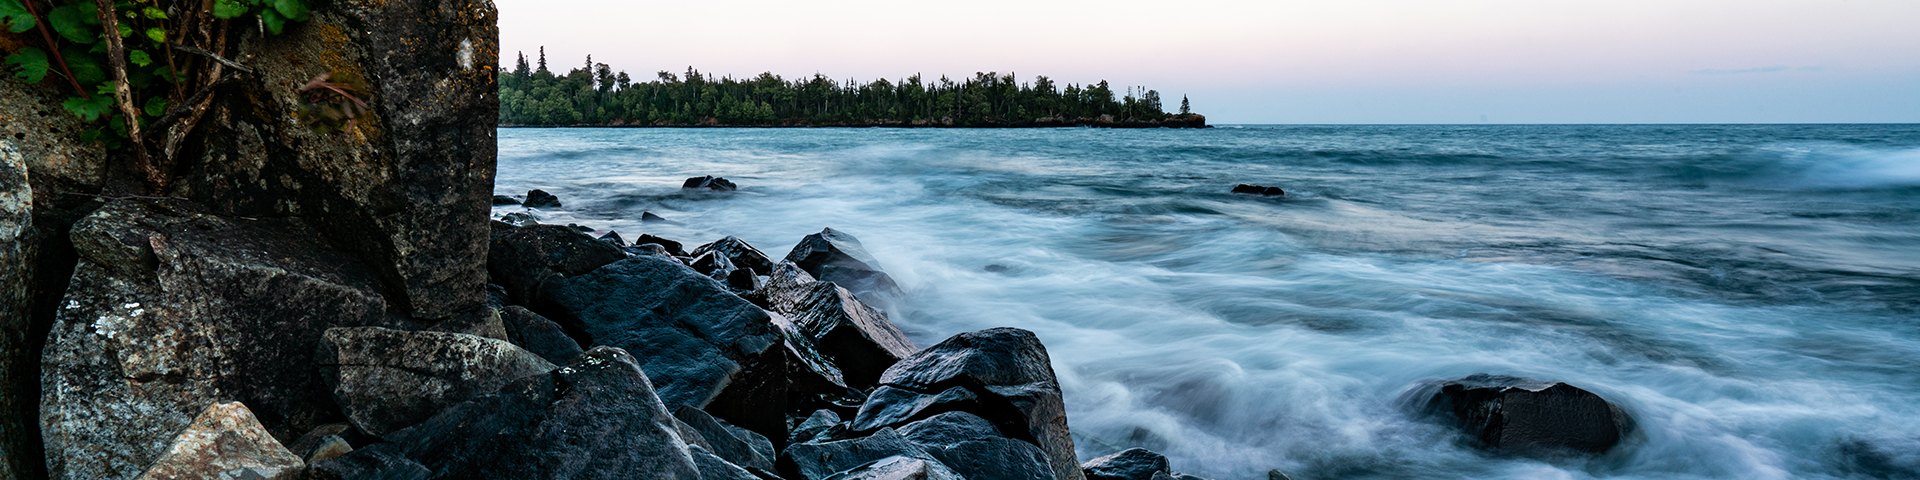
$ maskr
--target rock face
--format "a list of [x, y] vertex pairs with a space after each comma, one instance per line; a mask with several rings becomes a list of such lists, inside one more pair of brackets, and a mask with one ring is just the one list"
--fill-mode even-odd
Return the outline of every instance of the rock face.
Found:
[[884, 306], [901, 294], [901, 290], [892, 278], [882, 270], [877, 260], [867, 253], [856, 238], [849, 234], [828, 228], [819, 233], [806, 236], [784, 259], [794, 263], [818, 280], [835, 283], [849, 290], [867, 302]]
[[506, 327], [509, 341], [555, 364], [565, 364], [584, 351], [575, 340], [568, 336], [559, 325], [520, 306], [507, 306], [501, 310], [500, 315]]
[[524, 201], [520, 203], [524, 206], [534, 208], [552, 208], [561, 207], [562, 203], [558, 197], [539, 189], [528, 191]]
[[339, 421], [340, 415], [315, 371], [313, 347], [327, 328], [385, 325], [389, 317], [374, 276], [353, 259], [318, 243], [318, 233], [296, 221], [283, 219], [230, 219], [202, 214], [188, 203], [115, 200], [77, 223], [71, 236], [81, 258], [43, 353], [40, 419], [51, 477], [62, 479], [130, 479], [165, 452], [172, 433], [182, 430], [206, 405], [235, 399], [249, 405], [270, 433], [288, 439], [321, 424]]
[[717, 191], [732, 191], [737, 190], [737, 186], [732, 182], [724, 178], [709, 176], [688, 178], [683, 184], [683, 189], [707, 189]]
[[[1048, 455], [1048, 464], [1057, 480], [1082, 480], [1084, 476], [1077, 461], [1064, 410], [1063, 400], [1045, 348], [1031, 332], [1012, 328], [998, 328], [958, 334], [895, 364], [879, 378], [880, 388], [862, 405], [853, 422], [856, 429], [900, 425], [948, 411], [967, 410], [993, 422], [1007, 437], [1032, 442]], [[979, 406], [963, 406], [974, 401]]]
[[32, 435], [26, 431], [31, 425], [22, 421], [19, 414], [30, 401], [21, 393], [27, 386], [20, 384], [30, 377], [32, 361], [22, 352], [31, 352], [33, 344], [30, 340], [32, 303], [29, 286], [33, 284], [34, 242], [29, 241], [33, 214], [33, 193], [28, 181], [28, 167], [24, 158], [10, 142], [0, 140], [0, 478], [27, 478], [38, 468], [15, 464], [38, 460], [26, 452]]
[[279, 443], [256, 419], [250, 410], [238, 402], [211, 404], [197, 416], [187, 428], [176, 436], [164, 455], [141, 476], [138, 480], [219, 480], [249, 478], [275, 478], [281, 474], [297, 471], [305, 465], [302, 460]]
[[1156, 474], [1172, 475], [1168, 460], [1162, 455], [1140, 448], [1132, 448], [1119, 452], [1091, 460], [1082, 466], [1088, 480], [1152, 480]]
[[992, 423], [975, 415], [963, 412], [947, 412], [908, 425], [898, 430], [902, 435], [925, 449], [942, 463], [965, 478], [982, 478], [1016, 480], [1046, 480], [1054, 478], [1046, 453], [1031, 443], [1005, 438]]
[[518, 379], [495, 392], [454, 406], [424, 422], [386, 436], [393, 443], [373, 445], [336, 458], [315, 462], [314, 469], [325, 473], [322, 478], [427, 478], [417, 473], [422, 468], [434, 478], [595, 479], [686, 479], [701, 478], [688, 447], [675, 433], [674, 421], [635, 358], [619, 348], [596, 347], [559, 370]]
[[506, 341], [456, 333], [400, 331], [376, 327], [330, 328], [323, 337], [316, 361], [339, 406], [362, 432], [380, 436], [420, 422], [449, 406], [494, 391], [509, 381], [558, 368], [553, 364]]
[[811, 339], [817, 351], [831, 359], [839, 367], [848, 386], [861, 389], [872, 388], [883, 372], [901, 359], [911, 355], [918, 349], [884, 314], [865, 305], [850, 292], [830, 282], [815, 282], [805, 286], [806, 292], [792, 312], [786, 312], [800, 331]]
[[553, 279], [584, 274], [605, 265], [624, 259], [626, 255], [620, 248], [564, 226], [550, 225], [534, 225], [517, 227], [497, 222], [492, 227], [492, 235], [486, 263], [494, 283], [504, 287], [512, 304], [531, 305], [542, 283]]
[[553, 280], [542, 287], [538, 311], [558, 322], [585, 345], [603, 345], [624, 348], [643, 360], [642, 367], [659, 379], [658, 394], [669, 407], [692, 406], [769, 437], [784, 437], [787, 388], [787, 360], [780, 336], [767, 312], [729, 292], [723, 285], [674, 260], [653, 256], [634, 256], [582, 275]]
[[1561, 383], [1535, 381], [1507, 376], [1478, 374], [1445, 384], [1429, 399], [1428, 408], [1453, 414], [1459, 426], [1489, 449], [1526, 454], [1550, 454], [1558, 452], [1602, 453], [1614, 447], [1632, 427], [1632, 421], [1622, 409], [1587, 391]]

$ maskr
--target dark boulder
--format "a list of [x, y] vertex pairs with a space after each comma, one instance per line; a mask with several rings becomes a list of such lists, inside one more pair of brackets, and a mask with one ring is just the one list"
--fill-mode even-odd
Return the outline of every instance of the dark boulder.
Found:
[[896, 456], [912, 458], [935, 464], [940, 462], [924, 449], [905, 438], [892, 429], [883, 429], [870, 436], [853, 439], [819, 443], [805, 443], [790, 445], [781, 455], [779, 460], [780, 472], [783, 476], [796, 479], [819, 480], [828, 478], [837, 473], [858, 468], [870, 462]]
[[542, 190], [536, 189], [526, 193], [525, 201], [521, 203], [524, 206], [532, 208], [554, 208], [561, 207], [562, 203], [556, 196]]
[[521, 201], [510, 196], [502, 195], [494, 195], [492, 198], [492, 205], [496, 206], [505, 205], [521, 205]]
[[682, 243], [649, 234], [642, 234], [634, 240], [633, 244], [637, 245], [650, 244], [658, 244], [665, 248], [668, 254], [677, 257], [689, 256], [685, 251]]
[[732, 191], [737, 190], [737, 186], [732, 182], [724, 178], [710, 176], [688, 178], [683, 184], [683, 189], [707, 189], [717, 191]]
[[304, 461], [277, 441], [255, 418], [251, 411], [239, 401], [209, 405], [184, 431], [179, 432], [165, 454], [142, 474], [141, 479], [281, 478], [295, 474], [304, 466]]
[[882, 269], [878, 262], [869, 254], [855, 236], [828, 228], [819, 233], [807, 236], [786, 256], [785, 260], [793, 262], [819, 281], [833, 282], [852, 292], [866, 302], [883, 308], [902, 293], [896, 282]]
[[665, 218], [651, 212], [642, 212], [641, 219], [641, 223], [673, 223]]
[[693, 406], [764, 435], [784, 438], [787, 388], [787, 359], [780, 334], [767, 312], [731, 293], [724, 285], [668, 258], [636, 255], [582, 275], [552, 280], [541, 288], [540, 312], [562, 325], [584, 345], [607, 345], [629, 350], [644, 361], [643, 367], [659, 380], [658, 393], [670, 408]]
[[451, 318], [438, 321], [425, 328], [429, 331], [466, 334], [500, 340], [508, 340], [504, 324], [497, 311], [492, 308], [482, 308], [460, 314]]
[[865, 305], [850, 292], [830, 282], [815, 282], [804, 286], [807, 292], [792, 312], [785, 312], [802, 333], [812, 340], [816, 350], [833, 360], [840, 369], [848, 386], [861, 389], [871, 388], [883, 372], [901, 359], [913, 354], [918, 349], [883, 313]]
[[859, 390], [850, 388], [835, 363], [816, 349], [811, 339], [781, 313], [769, 312], [770, 317], [780, 333], [788, 362], [788, 405], [791, 411], [805, 411], [826, 408], [850, 414], [854, 413], [866, 395]]
[[1459, 380], [1443, 383], [1426, 404], [1431, 411], [1451, 414], [1460, 428], [1477, 439], [1482, 446], [1492, 450], [1528, 454], [1551, 454], [1561, 452], [1603, 453], [1615, 446], [1632, 429], [1632, 420], [1623, 410], [1592, 393], [1563, 383], [1534, 381], [1516, 377], [1482, 374], [1477, 374]]
[[[878, 379], [881, 386], [859, 411], [853, 422], [857, 429], [900, 425], [954, 409], [954, 404], [967, 402], [951, 390], [959, 387], [977, 398], [978, 407], [968, 411], [995, 423], [1007, 437], [1032, 442], [1048, 455], [1048, 464], [1057, 480], [1080, 480], [1084, 478], [1074, 451], [1074, 444], [1067, 425], [1063, 400], [1045, 348], [1030, 331], [1011, 328], [998, 328], [958, 334], [896, 363]], [[887, 401], [874, 402], [888, 386], [892, 390], [883, 394]]]
[[[758, 468], [769, 471], [774, 470], [772, 446], [766, 438], [755, 433], [729, 425], [694, 407], [683, 406], [674, 411], [674, 416], [698, 436], [698, 444], [717, 456], [735, 465]], [[688, 444], [695, 444], [695, 440], [688, 440]]]
[[[815, 411], [791, 429], [788, 440], [789, 444], [806, 443], [821, 443], [845, 439], [843, 435], [846, 430], [840, 415], [831, 409], [820, 409]], [[829, 433], [834, 431], [837, 426], [841, 430], [839, 434]]]
[[716, 252], [707, 252], [703, 254], [696, 254], [694, 260], [688, 264], [701, 274], [724, 283], [728, 275], [739, 269], [727, 257]]
[[615, 231], [608, 231], [607, 233], [599, 237], [598, 240], [609, 243], [618, 247], [622, 247], [626, 246], [624, 239]]
[[511, 226], [525, 227], [539, 224], [539, 218], [531, 213], [525, 212], [513, 212], [502, 216], [499, 222]]
[[509, 341], [555, 364], [566, 364], [584, 351], [574, 339], [567, 335], [560, 325], [521, 306], [508, 306], [501, 310], [500, 315], [506, 328]]
[[1132, 448], [1126, 450], [1091, 460], [1081, 466], [1088, 480], [1152, 480], [1156, 474], [1172, 475], [1167, 457], [1142, 448]]
[[392, 442], [358, 450], [346, 455], [314, 463], [317, 469], [347, 470], [339, 466], [376, 463], [386, 470], [359, 470], [369, 474], [390, 471], [413, 472], [402, 458], [418, 463], [436, 478], [591, 479], [684, 479], [701, 478], [690, 449], [674, 432], [674, 421], [633, 356], [618, 348], [596, 347], [560, 369], [515, 380], [494, 393], [455, 405], [422, 423], [387, 435]]
[[[40, 339], [33, 337], [32, 307], [35, 301], [32, 291], [55, 282], [35, 282], [35, 267], [39, 260], [34, 221], [34, 193], [29, 181], [29, 165], [22, 153], [8, 140], [0, 139], [0, 478], [29, 478], [38, 475], [40, 459], [31, 435], [31, 412], [36, 409], [36, 400], [24, 394], [34, 382], [36, 361], [31, 352]], [[15, 85], [9, 84], [4, 86], [6, 96], [19, 94]], [[0, 105], [11, 106], [11, 101]]]
[[1049, 480], [1055, 478], [1045, 453], [1032, 443], [1007, 438], [990, 422], [975, 415], [963, 412], [948, 412], [906, 425], [897, 432], [926, 450], [945, 465], [966, 478], [1018, 480]]
[[536, 225], [521, 227], [495, 224], [487, 260], [487, 267], [494, 283], [505, 287], [512, 303], [526, 305], [533, 301], [541, 284], [552, 279], [584, 274], [605, 265], [624, 259], [628, 256], [619, 248], [568, 227], [553, 225]]
[[756, 275], [750, 270], [739, 268], [729, 273], [724, 281], [729, 287], [739, 292], [750, 292], [764, 285], [760, 276]]
[[1284, 191], [1277, 187], [1270, 187], [1245, 184], [1239, 184], [1232, 188], [1232, 193], [1243, 193], [1267, 195], [1271, 196], [1284, 195]]
[[512, 380], [558, 368], [554, 364], [506, 341], [454, 333], [401, 331], [375, 327], [328, 329], [323, 338], [316, 362], [342, 410], [359, 430], [379, 436], [419, 423], [451, 405], [494, 391]]
[[650, 255], [666, 257], [671, 257], [666, 248], [658, 244], [650, 243], [632, 245], [622, 249], [630, 255]]
[[691, 255], [697, 257], [709, 252], [714, 252], [726, 257], [737, 267], [750, 270], [758, 275], [771, 275], [774, 265], [771, 259], [765, 254], [744, 241], [732, 236], [728, 236], [714, 242], [700, 246], [691, 252]]
[[700, 473], [699, 480], [761, 480], [761, 478], [746, 468], [730, 462], [701, 446], [690, 444], [689, 448], [693, 462]]
[[811, 292], [809, 285], [818, 282], [813, 276], [792, 262], [783, 260], [776, 265], [761, 288], [741, 296], [766, 310], [787, 314], [798, 311], [801, 304]]
[[313, 461], [304, 471], [306, 480], [427, 480], [434, 477], [434, 472], [419, 462], [404, 456], [394, 444], [379, 444], [366, 448], [355, 450], [345, 455]]
[[965, 480], [966, 478], [948, 469], [940, 463], [906, 456], [892, 456], [863, 464], [857, 467], [832, 475], [828, 480]]

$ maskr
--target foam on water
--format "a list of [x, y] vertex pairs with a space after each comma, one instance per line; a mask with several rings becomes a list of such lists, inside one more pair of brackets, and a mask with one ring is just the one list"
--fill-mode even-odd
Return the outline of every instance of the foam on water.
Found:
[[[829, 226], [855, 234], [911, 293], [893, 319], [922, 347], [959, 332], [1006, 325], [1033, 330], [1046, 342], [1066, 392], [1070, 421], [1084, 459], [1139, 445], [1169, 454], [1176, 470], [1218, 479], [1261, 479], [1274, 467], [1307, 478], [1920, 478], [1920, 194], [1903, 188], [1920, 149], [1920, 127], [1293, 127], [1202, 131], [646, 130], [502, 130], [499, 194], [542, 188], [560, 195], [568, 207], [540, 212], [549, 221], [702, 243], [733, 234], [778, 257], [803, 236]], [[1594, 459], [1531, 460], [1483, 454], [1415, 409], [1429, 382], [1483, 372], [1564, 381], [1598, 393], [1631, 411], [1639, 427], [1622, 448]], [[743, 185], [737, 193], [682, 192], [680, 180], [709, 173]], [[1224, 193], [1240, 182], [1282, 185], [1290, 195], [1270, 198]], [[642, 210], [664, 215], [678, 224], [639, 224]]]

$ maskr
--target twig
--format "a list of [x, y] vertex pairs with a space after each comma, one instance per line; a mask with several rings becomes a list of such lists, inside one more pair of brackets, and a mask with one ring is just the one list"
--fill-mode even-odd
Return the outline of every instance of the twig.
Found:
[[35, 0], [21, 0], [22, 4], [26, 7], [32, 16], [47, 45], [50, 52], [55, 58], [61, 68], [62, 72], [78, 94], [84, 99], [91, 99], [71, 72], [55, 40], [48, 31], [45, 21], [41, 20], [34, 5]]
[[216, 87], [233, 79], [228, 77], [217, 80], [201, 89], [184, 102], [171, 109], [162, 117], [148, 125], [148, 129], [154, 131], [160, 131], [168, 128], [182, 117], [193, 111], [196, 106], [212, 94]]
[[241, 64], [223, 57], [213, 52], [198, 48], [184, 45], [174, 44], [173, 48], [179, 51], [196, 54], [216, 61], [240, 71], [250, 74], [255, 73], [254, 70]]
[[118, 19], [114, 9], [113, 0], [96, 0], [97, 16], [103, 28], [103, 36], [107, 43], [107, 55], [114, 79], [115, 98], [126, 121], [128, 138], [138, 165], [146, 173], [148, 187], [154, 194], [164, 191], [167, 180], [152, 164], [145, 148], [139, 121], [139, 110], [135, 106], [127, 74], [127, 62], [125, 49], [120, 37]]

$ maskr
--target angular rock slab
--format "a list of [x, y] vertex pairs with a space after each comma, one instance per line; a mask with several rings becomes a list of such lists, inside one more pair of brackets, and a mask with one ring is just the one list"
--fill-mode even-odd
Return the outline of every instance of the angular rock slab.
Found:
[[918, 350], [906, 336], [883, 313], [864, 304], [849, 291], [831, 282], [816, 282], [806, 286], [807, 292], [790, 316], [799, 330], [810, 338], [817, 350], [835, 362], [850, 387], [864, 389], [874, 386], [882, 373], [901, 359], [910, 356]]
[[962, 480], [975, 477], [965, 477], [948, 469], [942, 464], [905, 456], [893, 456], [871, 462], [849, 470], [831, 475], [827, 480]]
[[774, 470], [772, 446], [767, 439], [749, 431], [741, 430], [737, 433], [718, 420], [698, 409], [682, 405], [674, 413], [675, 418], [692, 431], [682, 437], [690, 444], [696, 444], [716, 456], [732, 464], [744, 467], [754, 467], [769, 471]]
[[493, 392], [509, 382], [531, 375], [551, 371], [559, 367], [509, 342], [465, 334], [437, 332], [408, 332], [376, 327], [330, 328], [324, 335], [316, 362], [342, 410], [359, 430], [379, 437], [425, 420], [453, 404]]
[[690, 255], [697, 257], [709, 252], [714, 252], [726, 257], [735, 265], [741, 268], [749, 269], [758, 275], [770, 275], [774, 265], [770, 257], [737, 237], [728, 236], [714, 242], [696, 248]]
[[516, 227], [502, 223], [493, 223], [487, 259], [487, 269], [494, 283], [505, 287], [510, 302], [522, 305], [532, 304], [542, 283], [552, 279], [584, 274], [605, 265], [624, 259], [627, 255], [620, 248], [564, 226], [552, 225], [534, 225]]
[[30, 313], [33, 302], [30, 287], [33, 283], [33, 266], [37, 260], [33, 242], [29, 240], [33, 227], [33, 191], [28, 182], [29, 169], [24, 157], [10, 141], [0, 139], [0, 478], [27, 478], [37, 469], [30, 464], [39, 460], [29, 453], [31, 425], [20, 414], [35, 402], [18, 394], [37, 372], [33, 372]]
[[862, 405], [853, 422], [857, 429], [899, 425], [951, 410], [949, 401], [923, 401], [913, 396], [953, 396], [952, 388], [960, 387], [977, 396], [979, 406], [972, 412], [995, 423], [1008, 437], [1032, 442], [1048, 455], [1048, 463], [1057, 480], [1081, 480], [1085, 479], [1075, 455], [1074, 444], [1068, 428], [1063, 399], [1045, 348], [1030, 331], [1012, 328], [998, 328], [958, 334], [895, 364], [882, 375], [878, 384], [898, 390], [890, 404], [915, 405], [911, 408], [890, 408], [872, 401]]
[[1153, 480], [1157, 474], [1164, 475], [1172, 474], [1167, 458], [1157, 453], [1141, 448], [1131, 448], [1126, 450], [1091, 460], [1082, 465], [1088, 480]]
[[901, 434], [922, 447], [948, 467], [966, 478], [985, 478], [1011, 480], [1046, 480], [1054, 478], [1047, 454], [1031, 443], [1007, 438], [1000, 434], [996, 426], [981, 417], [963, 412], [948, 412], [909, 424], [899, 430]]
[[568, 336], [558, 324], [520, 306], [508, 306], [499, 311], [511, 342], [556, 364], [565, 364], [584, 351], [575, 340]]
[[938, 460], [919, 446], [909, 441], [892, 429], [883, 429], [870, 436], [854, 439], [820, 443], [804, 443], [791, 445], [781, 454], [780, 463], [781, 473], [788, 478], [820, 480], [832, 477], [836, 474], [861, 467], [871, 462], [897, 456], [915, 459], [938, 465]]
[[731, 293], [725, 286], [674, 260], [653, 256], [634, 256], [582, 275], [550, 281], [541, 288], [540, 312], [572, 332], [585, 345], [616, 346], [634, 353], [651, 376], [660, 379], [658, 394], [669, 407], [693, 406], [763, 435], [784, 438], [787, 389], [787, 359], [781, 336], [767, 312]]
[[165, 454], [140, 476], [138, 480], [222, 480], [248, 478], [272, 479], [284, 473], [297, 471], [305, 466], [303, 460], [280, 444], [256, 419], [246, 406], [237, 402], [211, 404], [197, 416], [189, 426], [175, 437]]
[[351, 258], [330, 250], [313, 230], [296, 221], [230, 219], [201, 214], [189, 203], [115, 200], [77, 223], [71, 236], [81, 258], [43, 352], [40, 420], [50, 476], [57, 479], [131, 479], [165, 452], [173, 433], [182, 430], [203, 408], [218, 401], [242, 401], [278, 438], [292, 438], [314, 427], [342, 419], [314, 365], [314, 346], [328, 327], [384, 325], [389, 318], [375, 278]]
[[828, 228], [819, 233], [807, 236], [785, 257], [785, 261], [791, 261], [820, 281], [833, 282], [849, 290], [867, 302], [884, 308], [903, 293], [891, 276], [885, 273], [877, 261], [869, 254], [855, 236]]
[[686, 479], [701, 478], [692, 453], [676, 433], [675, 421], [653, 390], [651, 382], [634, 357], [620, 348], [595, 347], [561, 369], [516, 380], [496, 392], [456, 405], [421, 423], [386, 436], [393, 443], [370, 446], [340, 457], [315, 462], [316, 469], [369, 476], [407, 474], [418, 464], [436, 478], [585, 479]]
[[1460, 428], [1476, 438], [1488, 449], [1526, 454], [1550, 454], [1561, 452], [1604, 453], [1616, 445], [1633, 427], [1633, 421], [1623, 410], [1592, 393], [1563, 383], [1534, 381], [1517, 377], [1477, 374], [1444, 384], [1428, 401], [1428, 409], [1452, 413]]

